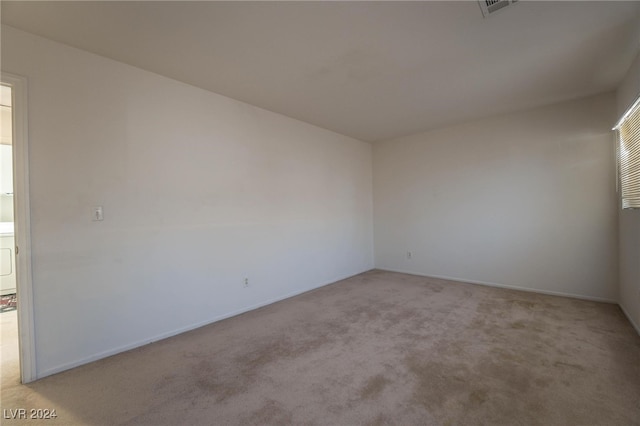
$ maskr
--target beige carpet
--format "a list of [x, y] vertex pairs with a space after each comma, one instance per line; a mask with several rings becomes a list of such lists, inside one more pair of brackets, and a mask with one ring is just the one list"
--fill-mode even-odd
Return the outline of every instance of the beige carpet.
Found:
[[[36, 424], [208, 425], [265, 424], [344, 425], [640, 425], [640, 339], [617, 306], [378, 271], [371, 271], [312, 292], [160, 342], [65, 372], [26, 386], [6, 382], [3, 373], [2, 408], [56, 408], [58, 419]], [[25, 424], [4, 420], [3, 424]]]

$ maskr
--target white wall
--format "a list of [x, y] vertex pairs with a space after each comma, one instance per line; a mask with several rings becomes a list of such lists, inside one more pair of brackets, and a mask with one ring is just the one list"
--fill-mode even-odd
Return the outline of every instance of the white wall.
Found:
[[[640, 334], [640, 210], [625, 210], [619, 209], [619, 233], [620, 245], [619, 249], [620, 261], [620, 290], [619, 297], [620, 305]], [[640, 95], [640, 53], [627, 73], [617, 92], [618, 116], [622, 115]]]
[[[29, 77], [30, 192], [37, 369], [39, 377], [331, 282], [373, 268], [371, 145], [132, 67], [31, 35], [2, 25], [2, 71]], [[91, 222], [94, 205], [104, 205], [104, 222]], [[243, 288], [243, 277], [249, 277], [250, 287]]]
[[[13, 206], [13, 164], [12, 145], [4, 144], [0, 144], [0, 222], [13, 222], [14, 211]], [[6, 122], [3, 118], [2, 125], [4, 128]]]
[[[11, 108], [3, 105], [0, 109], [0, 205], [0, 222], [13, 222], [14, 209], [13, 208], [13, 196], [6, 193], [13, 193], [13, 179], [12, 150], [11, 146], [12, 142], [12, 115]], [[2, 97], [5, 102], [5, 96], [10, 99], [11, 91], [8, 87], [2, 86]]]
[[[562, 294], [612, 301], [617, 299], [617, 223], [613, 137], [611, 130], [615, 117], [615, 99], [612, 93], [594, 97], [496, 117], [380, 143], [374, 145], [374, 232], [376, 266], [384, 269]], [[412, 252], [412, 259], [406, 259], [407, 250]]]
[[0, 222], [13, 222], [14, 216], [13, 196], [11, 196], [0, 194]]

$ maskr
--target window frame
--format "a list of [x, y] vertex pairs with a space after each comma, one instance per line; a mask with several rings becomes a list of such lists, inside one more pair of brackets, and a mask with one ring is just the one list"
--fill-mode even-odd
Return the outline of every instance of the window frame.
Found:
[[[620, 193], [620, 205], [622, 210], [636, 210], [640, 209], [640, 96], [638, 96], [612, 129], [616, 132], [616, 180], [618, 192]], [[623, 132], [621, 130], [630, 120], [634, 126], [632, 129], [623, 133], [627, 133], [630, 140], [624, 140], [622, 136]], [[623, 160], [623, 153], [629, 153], [631, 158]]]

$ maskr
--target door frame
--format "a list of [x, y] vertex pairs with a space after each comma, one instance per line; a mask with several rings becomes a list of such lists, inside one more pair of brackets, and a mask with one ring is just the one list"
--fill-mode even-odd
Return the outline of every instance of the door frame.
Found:
[[28, 96], [27, 91], [27, 77], [1, 72], [0, 77], [1, 84], [12, 87], [12, 107], [13, 133], [12, 137], [13, 155], [14, 220], [16, 279], [18, 332], [19, 344], [20, 371], [21, 383], [27, 383], [37, 379], [35, 342], [34, 311], [32, 280], [30, 217], [29, 184], [28, 138], [27, 105]]

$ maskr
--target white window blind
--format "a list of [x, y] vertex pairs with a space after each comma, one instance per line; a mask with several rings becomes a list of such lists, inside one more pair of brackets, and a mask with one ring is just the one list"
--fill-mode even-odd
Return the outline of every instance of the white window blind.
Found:
[[640, 208], [640, 97], [623, 116], [614, 129], [618, 131], [618, 142], [620, 185], [622, 204], [622, 209], [635, 208]]

